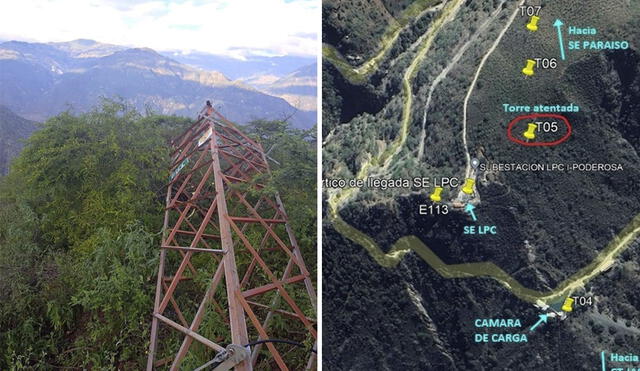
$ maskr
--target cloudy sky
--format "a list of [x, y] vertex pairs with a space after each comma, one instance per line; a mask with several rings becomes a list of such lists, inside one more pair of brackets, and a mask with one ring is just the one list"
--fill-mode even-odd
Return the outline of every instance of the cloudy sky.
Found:
[[182, 1], [142, 0], [23, 0], [7, 2], [0, 7], [0, 39], [44, 42], [57, 41], [68, 41], [81, 38], [128, 46], [147, 47], [162, 51], [177, 50], [187, 53], [195, 51], [238, 57], [254, 55], [281, 55], [316, 56], [318, 47], [318, 33], [320, 26], [320, 0], [186, 0]]

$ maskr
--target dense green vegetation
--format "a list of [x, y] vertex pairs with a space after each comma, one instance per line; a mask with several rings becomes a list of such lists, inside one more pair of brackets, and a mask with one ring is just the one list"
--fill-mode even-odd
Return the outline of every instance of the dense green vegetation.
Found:
[[[168, 174], [168, 140], [186, 127], [188, 119], [150, 114], [145, 116], [120, 103], [107, 102], [89, 113], [76, 116], [64, 113], [45, 122], [42, 129], [33, 134], [7, 176], [0, 179], [0, 369], [50, 369], [55, 368], [142, 369], [146, 361], [163, 213], [163, 190]], [[246, 132], [259, 139], [281, 165], [273, 165], [273, 180], [269, 185], [280, 191], [294, 222], [293, 226], [310, 269], [315, 273], [315, 148], [313, 132], [292, 129], [284, 122], [257, 121], [247, 125]], [[216, 325], [213, 319], [202, 324], [205, 329]]]

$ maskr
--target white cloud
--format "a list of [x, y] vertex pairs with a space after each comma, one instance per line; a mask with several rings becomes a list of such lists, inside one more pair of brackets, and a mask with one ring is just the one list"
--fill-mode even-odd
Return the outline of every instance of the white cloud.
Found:
[[22, 0], [4, 4], [0, 12], [0, 38], [43, 42], [62, 41], [84, 38], [121, 45], [152, 48], [158, 50], [198, 51], [239, 57], [254, 54], [292, 55], [316, 56], [320, 21], [320, 0], [249, 0], [171, 1], [149, 0], [144, 1], [102, 0], [77, 1], [73, 0]]

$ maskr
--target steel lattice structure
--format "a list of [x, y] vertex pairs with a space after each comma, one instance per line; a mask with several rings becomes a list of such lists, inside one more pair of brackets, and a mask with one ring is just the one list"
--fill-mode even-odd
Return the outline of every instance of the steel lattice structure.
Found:
[[[248, 358], [235, 365], [235, 370], [252, 370], [256, 364], [268, 364], [270, 368], [289, 369], [291, 362], [287, 357], [294, 345], [266, 341], [249, 348], [247, 344], [270, 338], [270, 326], [276, 318], [296, 335], [295, 341], [315, 348], [317, 334], [315, 317], [316, 301], [315, 290], [279, 195], [266, 189], [260, 181], [271, 174], [263, 147], [210, 107], [209, 111], [201, 114], [196, 122], [172, 142], [173, 148], [170, 181], [167, 187], [164, 227], [152, 323], [147, 370], [170, 366], [171, 371], [177, 369], [195, 343], [200, 343], [199, 350], [213, 354], [234, 353], [229, 344], [249, 349]], [[214, 316], [222, 326], [202, 332], [200, 326], [206, 316]], [[309, 352], [303, 362], [308, 369], [316, 367], [315, 352]], [[177, 330], [181, 344], [167, 341]], [[300, 309], [304, 300], [306, 312]], [[232, 341], [224, 346], [218, 342]]]

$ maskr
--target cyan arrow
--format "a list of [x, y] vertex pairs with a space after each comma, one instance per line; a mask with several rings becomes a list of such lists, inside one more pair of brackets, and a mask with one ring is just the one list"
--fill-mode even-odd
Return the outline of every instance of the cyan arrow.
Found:
[[544, 322], [545, 323], [547, 323], [548, 317], [548, 315], [546, 314], [540, 314], [539, 317], [540, 318], [530, 329], [530, 331], [534, 331], [536, 327], [537, 327]]
[[475, 207], [471, 204], [467, 204], [465, 207], [464, 211], [471, 215], [473, 221], [477, 221], [476, 215], [475, 215], [474, 211]]
[[558, 38], [561, 56], [561, 59], [563, 60], [567, 59], [565, 57], [565, 53], [564, 48], [562, 35], [561, 28], [564, 24], [560, 19], [556, 19], [556, 20], [553, 26], [557, 28]]

